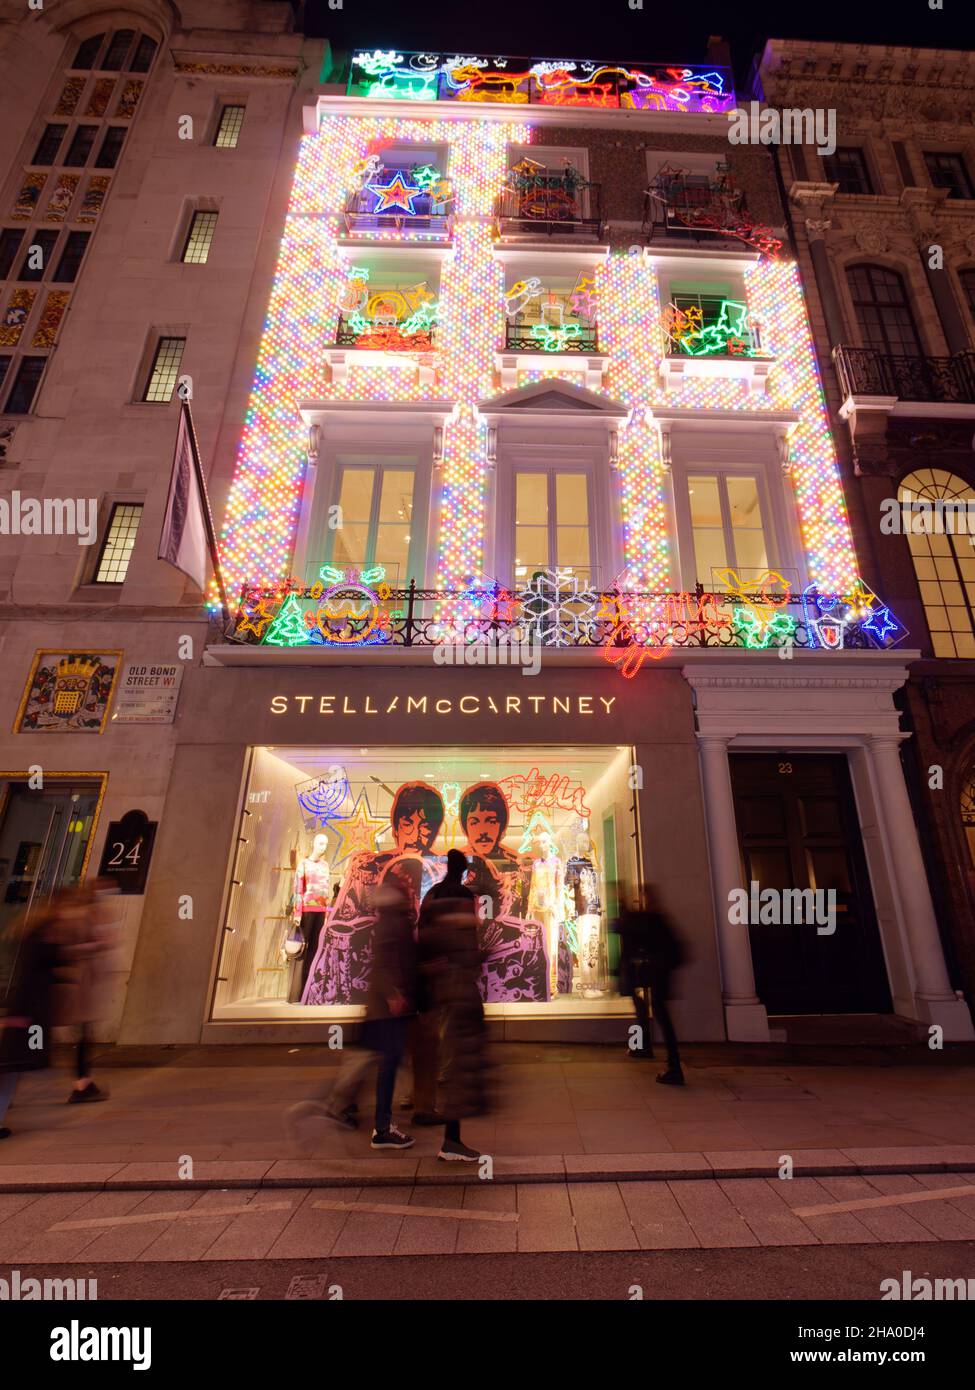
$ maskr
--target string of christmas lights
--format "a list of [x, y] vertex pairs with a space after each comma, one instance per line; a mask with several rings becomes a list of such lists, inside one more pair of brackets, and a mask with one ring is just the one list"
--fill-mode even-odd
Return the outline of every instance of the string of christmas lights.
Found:
[[[498, 393], [494, 357], [504, 335], [504, 272], [492, 249], [494, 203], [508, 173], [508, 146], [530, 144], [533, 130], [525, 123], [335, 115], [324, 118], [318, 133], [302, 140], [221, 539], [221, 550], [228, 592], [235, 595], [244, 583], [267, 586], [289, 575], [305, 472], [306, 430], [297, 410], [300, 400], [453, 400], [457, 411], [445, 427], [437, 588], [463, 589], [488, 561], [486, 513], [486, 430], [473, 411], [477, 401]], [[811, 580], [827, 592], [850, 592], [858, 572], [797, 266], [788, 262], [749, 263], [743, 275], [749, 318], [762, 324], [763, 351], [774, 358], [765, 396], [751, 396], [742, 380], [690, 376], [668, 397], [658, 371], [668, 345], [656, 273], [641, 254], [615, 253], [597, 267], [595, 291], [601, 350], [610, 361], [601, 393], [630, 407], [631, 417], [620, 433], [618, 457], [626, 588], [659, 593], [675, 586], [669, 541], [669, 484], [652, 415], [655, 406], [797, 411], [801, 419], [792, 439], [791, 474]], [[334, 343], [350, 264], [368, 260], [371, 248], [358, 245], [351, 260], [339, 243], [348, 232], [342, 215], [364, 162], [387, 147], [413, 145], [425, 160], [433, 146], [446, 146], [455, 210], [453, 241], [441, 265], [435, 334], [436, 379], [423, 378], [407, 353], [370, 366], [353, 361], [341, 380], [330, 376], [325, 349]], [[573, 374], [543, 368], [519, 373], [519, 384]], [[375, 238], [403, 248], [402, 233]]]

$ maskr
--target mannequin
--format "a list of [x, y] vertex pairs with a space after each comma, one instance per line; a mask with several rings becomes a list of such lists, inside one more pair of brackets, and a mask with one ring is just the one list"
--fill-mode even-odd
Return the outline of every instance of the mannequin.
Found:
[[320, 932], [332, 902], [330, 868], [326, 858], [329, 840], [325, 833], [315, 834], [308, 856], [299, 862], [295, 876], [293, 894], [293, 922], [298, 928], [304, 941], [304, 951], [294, 964], [289, 992], [289, 1002], [300, 1002], [312, 963], [316, 954]]
[[554, 998], [558, 991], [558, 964], [560, 929], [564, 910], [564, 867], [562, 859], [557, 854], [553, 835], [546, 826], [539, 823], [532, 832], [532, 864], [527, 916], [542, 923], [548, 961], [549, 998]]
[[576, 922], [580, 979], [583, 997], [594, 998], [600, 994], [601, 918], [601, 906], [598, 894], [598, 881], [594, 864], [595, 850], [587, 830], [583, 829], [575, 836], [574, 851], [567, 862], [565, 870], [566, 902]]

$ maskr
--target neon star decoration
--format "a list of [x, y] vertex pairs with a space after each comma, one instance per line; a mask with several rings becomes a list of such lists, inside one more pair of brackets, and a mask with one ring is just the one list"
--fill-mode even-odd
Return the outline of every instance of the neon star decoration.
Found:
[[369, 183], [365, 186], [377, 196], [378, 201], [374, 211], [378, 215], [397, 208], [411, 216], [417, 215], [412, 201], [423, 193], [422, 187], [406, 184], [401, 171], [396, 171], [393, 179], [385, 185], [377, 183]]
[[335, 821], [335, 828], [340, 836], [340, 841], [332, 864], [339, 864], [353, 855], [361, 852], [375, 853], [377, 849], [377, 838], [388, 825], [388, 818], [372, 816], [366, 792], [362, 791], [356, 801], [350, 815], [346, 819]]
[[722, 300], [716, 322], [706, 327], [703, 323], [703, 312], [700, 306], [692, 305], [682, 308], [676, 304], [668, 305], [667, 324], [669, 335], [682, 353], [693, 356], [718, 354], [733, 356], [754, 356], [747, 305], [735, 301]]

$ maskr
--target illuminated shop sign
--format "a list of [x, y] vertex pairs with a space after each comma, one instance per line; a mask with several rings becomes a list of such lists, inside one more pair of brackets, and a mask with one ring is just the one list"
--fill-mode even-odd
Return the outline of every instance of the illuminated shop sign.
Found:
[[734, 109], [735, 101], [731, 69], [706, 65], [628, 65], [590, 60], [546, 60], [512, 57], [418, 53], [379, 49], [355, 51], [351, 63], [347, 95], [356, 97], [477, 102], [692, 112], [722, 112]]
[[270, 700], [270, 712], [274, 714], [371, 715], [397, 713], [403, 715], [442, 715], [454, 713], [465, 715], [539, 715], [549, 717], [567, 715], [600, 716], [605, 718], [611, 715], [617, 697], [585, 695], [488, 695], [474, 693], [453, 697], [422, 695], [396, 695], [386, 698], [360, 697], [345, 695], [298, 695], [276, 694]]

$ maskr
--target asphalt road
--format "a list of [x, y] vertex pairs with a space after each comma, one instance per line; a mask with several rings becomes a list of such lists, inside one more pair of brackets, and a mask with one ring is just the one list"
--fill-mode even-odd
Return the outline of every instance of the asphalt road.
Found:
[[[880, 1302], [880, 1281], [910, 1270], [915, 1277], [975, 1279], [975, 1241], [740, 1249], [627, 1252], [355, 1257], [301, 1260], [154, 1262], [40, 1265], [19, 1264], [22, 1278], [96, 1278], [99, 1300], [214, 1300], [227, 1297], [281, 1300], [288, 1297], [334, 1299], [339, 1287], [342, 1300], [629, 1301], [633, 1286], [641, 1287], [644, 1300], [791, 1300], [874, 1301], [879, 1309], [905, 1311], [906, 1303]], [[970, 1318], [970, 1309], [962, 1308], [958, 1315]]]

